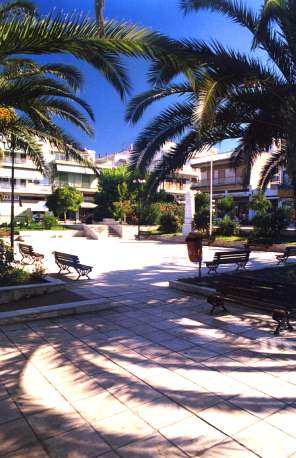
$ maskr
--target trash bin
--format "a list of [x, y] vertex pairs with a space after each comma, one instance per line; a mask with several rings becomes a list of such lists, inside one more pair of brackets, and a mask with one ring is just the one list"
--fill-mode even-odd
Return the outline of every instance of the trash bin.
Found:
[[188, 255], [189, 258], [191, 262], [198, 263], [199, 265], [199, 278], [201, 278], [201, 274], [202, 252], [202, 237], [203, 236], [198, 233], [194, 232], [190, 232], [186, 238], [185, 240], [187, 245]]

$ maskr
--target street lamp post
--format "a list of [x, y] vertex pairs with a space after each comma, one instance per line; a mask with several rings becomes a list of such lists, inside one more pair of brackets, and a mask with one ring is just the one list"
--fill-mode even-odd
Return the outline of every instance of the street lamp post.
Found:
[[213, 158], [211, 154], [210, 159], [210, 220], [209, 231], [210, 237], [212, 236], [213, 226]]
[[138, 233], [137, 237], [139, 241], [140, 239], [140, 235], [141, 217], [142, 197], [142, 195], [141, 184], [145, 184], [147, 180], [138, 178], [133, 180], [133, 183], [138, 185], [138, 194], [139, 192], [138, 201]]
[[7, 139], [3, 140], [3, 142], [6, 146], [10, 153], [11, 157], [11, 201], [10, 222], [10, 244], [13, 251], [14, 245], [14, 210], [15, 188], [15, 142], [13, 138], [11, 138], [10, 141]]

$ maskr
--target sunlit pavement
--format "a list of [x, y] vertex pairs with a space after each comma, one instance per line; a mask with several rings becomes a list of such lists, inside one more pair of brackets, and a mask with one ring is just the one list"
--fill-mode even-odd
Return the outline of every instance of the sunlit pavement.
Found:
[[[0, 456], [40, 458], [47, 457], [71, 458], [106, 457], [205, 457], [209, 458], [296, 457], [296, 378], [295, 333], [285, 334], [279, 338], [272, 337], [270, 320], [235, 307], [234, 314], [211, 317], [205, 299], [191, 297], [167, 288], [167, 280], [193, 274], [196, 268], [188, 262], [184, 245], [159, 244], [150, 242], [93, 241], [52, 239], [43, 246], [35, 244], [34, 248], [45, 252], [47, 268], [56, 273], [51, 254], [54, 249], [80, 255], [81, 261], [95, 266], [91, 281], [71, 282], [71, 287], [88, 297], [110, 301], [110, 310], [94, 314], [2, 327], [0, 335]], [[274, 264], [274, 255], [270, 253], [254, 254], [250, 266], [257, 267]], [[215, 249], [205, 249], [205, 259], [212, 259]]]

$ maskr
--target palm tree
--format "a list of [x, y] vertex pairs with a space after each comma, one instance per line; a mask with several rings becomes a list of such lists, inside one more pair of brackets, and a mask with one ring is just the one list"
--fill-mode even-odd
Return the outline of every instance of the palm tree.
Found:
[[99, 32], [101, 36], [103, 35], [104, 31], [104, 14], [105, 0], [95, 0], [95, 6], [96, 18], [99, 29]]
[[163, 54], [164, 50], [173, 49], [173, 42], [160, 34], [123, 22], [105, 21], [102, 34], [102, 24], [82, 15], [74, 14], [70, 16], [54, 13], [44, 17], [37, 16], [33, 3], [27, 0], [17, 0], [0, 4], [0, 65], [4, 59], [18, 55], [65, 54], [69, 54], [79, 59], [87, 62], [102, 73], [105, 78], [109, 81], [122, 97], [130, 90], [130, 83], [125, 67], [121, 59], [121, 55], [132, 56], [142, 56], [149, 58]]
[[[253, 37], [252, 48], [248, 54], [224, 47], [221, 43], [211, 41], [207, 43], [196, 40], [184, 40], [178, 44], [179, 53], [175, 59], [162, 57], [155, 60], [150, 72], [150, 78], [154, 85], [152, 90], [133, 99], [130, 103], [127, 115], [128, 120], [135, 122], [141, 117], [146, 107], [156, 100], [177, 94], [182, 97], [179, 102], [160, 113], [159, 117], [150, 123], [139, 136], [135, 144], [132, 160], [132, 167], [146, 168], [158, 149], [169, 139], [177, 139], [177, 146], [161, 161], [154, 174], [154, 184], [160, 179], [162, 174], [173, 170], [182, 165], [195, 150], [207, 149], [226, 139], [235, 139], [238, 143], [234, 153], [234, 161], [243, 165], [247, 179], [254, 161], [264, 151], [270, 151], [270, 159], [263, 171], [260, 186], [265, 187], [279, 165], [286, 163], [294, 191], [294, 204], [296, 212], [296, 136], [295, 132], [296, 110], [295, 86], [296, 80], [296, 17], [295, 0], [277, 1], [266, 0], [258, 13], [246, 4], [230, 0], [181, 0], [181, 6], [186, 13], [192, 10], [206, 9], [219, 12], [250, 31]], [[186, 79], [182, 84], [174, 85], [173, 80], [178, 75], [185, 75]], [[276, 142], [277, 150], [270, 148]]]
[[[59, 64], [39, 66], [31, 59], [24, 59], [18, 55], [70, 54], [87, 62], [104, 75], [122, 97], [129, 91], [130, 85], [126, 70], [121, 60], [121, 55], [134, 56], [155, 57], [163, 52], [164, 48], [171, 46], [169, 40], [159, 34], [124, 23], [109, 21], [98, 23], [80, 15], [64, 16], [60, 14], [54, 14], [44, 17], [37, 16], [34, 4], [28, 0], [13, 0], [0, 5], [0, 66], [2, 71], [0, 75], [0, 108], [3, 114], [2, 127], [0, 114], [0, 132], [9, 142], [13, 159], [15, 148], [24, 148], [40, 170], [45, 171], [45, 164], [36, 138], [48, 140], [65, 151], [68, 156], [80, 161], [88, 162], [81, 156], [81, 147], [74, 139], [57, 126], [53, 120], [59, 117], [67, 120], [84, 130], [87, 134], [91, 134], [92, 130], [85, 117], [75, 106], [77, 102], [86, 112], [87, 116], [94, 118], [89, 106], [74, 93], [82, 85], [82, 77], [75, 68]], [[13, 245], [14, 202], [12, 198], [11, 217], [11, 244]], [[14, 163], [12, 169], [12, 197], [14, 192]], [[101, 2], [101, 13], [103, 10], [103, 2]]]
[[[14, 243], [14, 165], [16, 149], [21, 149], [31, 158], [37, 167], [43, 174], [47, 174], [47, 167], [44, 160], [39, 140], [47, 140], [68, 156], [93, 168], [95, 166], [81, 156], [82, 147], [70, 136], [56, 124], [58, 118], [69, 121], [89, 135], [93, 134], [87, 118], [79, 109], [83, 108], [89, 118], [94, 118], [89, 106], [76, 95], [76, 90], [81, 87], [82, 78], [77, 69], [66, 65], [53, 64], [40, 66], [29, 60], [21, 60], [8, 60], [4, 62], [0, 79], [0, 100], [4, 104], [0, 106], [0, 132], [3, 141], [8, 145], [11, 156], [11, 212], [10, 231], [11, 247]], [[26, 94], [26, 98], [19, 99], [20, 90]]]

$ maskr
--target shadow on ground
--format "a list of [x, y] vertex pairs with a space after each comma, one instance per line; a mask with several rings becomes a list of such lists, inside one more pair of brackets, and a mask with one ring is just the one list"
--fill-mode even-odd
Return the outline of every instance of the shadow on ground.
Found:
[[148, 266], [144, 269], [110, 272], [101, 275], [97, 280], [75, 283], [77, 290], [92, 297], [104, 298], [117, 307], [100, 313], [33, 322], [27, 324], [2, 327], [0, 338], [0, 456], [79, 458], [116, 456], [144, 458], [185, 456], [218, 457], [255, 456], [252, 452], [259, 454], [256, 446], [240, 437], [240, 432], [255, 424], [268, 424], [268, 417], [294, 403], [296, 395], [296, 375], [295, 333], [278, 339], [272, 336], [270, 319], [236, 308], [233, 315], [208, 316], [208, 306], [202, 298], [188, 296], [168, 289], [165, 285], [166, 280], [189, 274], [187, 269], [172, 262], [160, 266]]

